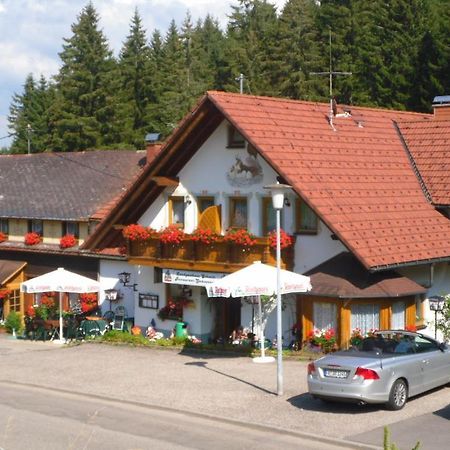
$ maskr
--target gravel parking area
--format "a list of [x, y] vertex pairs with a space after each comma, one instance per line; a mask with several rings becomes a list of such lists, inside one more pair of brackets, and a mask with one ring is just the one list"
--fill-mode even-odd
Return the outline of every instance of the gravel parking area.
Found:
[[0, 380], [41, 386], [96, 395], [148, 405], [160, 406], [288, 429], [326, 437], [344, 438], [442, 409], [450, 404], [450, 387], [446, 387], [409, 401], [402, 411], [386, 411], [383, 407], [334, 404], [330, 406], [311, 398], [306, 391], [306, 362], [284, 360], [284, 396], [276, 397], [276, 363], [256, 364], [250, 358], [215, 356], [185, 353], [169, 349], [138, 348], [89, 343], [73, 346], [8, 339], [0, 336], [0, 355], [2, 362]]

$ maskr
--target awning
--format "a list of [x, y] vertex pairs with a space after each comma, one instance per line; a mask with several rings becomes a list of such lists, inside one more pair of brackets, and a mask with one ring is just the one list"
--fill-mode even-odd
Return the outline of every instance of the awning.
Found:
[[17, 261], [1, 260], [0, 258], [0, 287], [7, 283], [21, 270], [28, 264], [23, 261]]
[[372, 273], [366, 270], [360, 262], [351, 254], [347, 252], [343, 252], [305, 273], [311, 278], [312, 289], [306, 295], [340, 298], [388, 298], [408, 296], [426, 293], [426, 289], [414, 281], [391, 270], [389, 271]]

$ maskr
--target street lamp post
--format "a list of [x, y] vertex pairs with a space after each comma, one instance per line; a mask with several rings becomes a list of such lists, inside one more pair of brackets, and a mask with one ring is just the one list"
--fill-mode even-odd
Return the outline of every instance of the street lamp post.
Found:
[[277, 312], [277, 395], [283, 395], [283, 378], [282, 355], [282, 314], [281, 291], [281, 255], [280, 232], [280, 221], [281, 211], [284, 205], [284, 194], [292, 186], [285, 184], [281, 184], [277, 182], [276, 184], [264, 186], [264, 189], [269, 189], [271, 193], [273, 206], [276, 212], [276, 257], [277, 279], [277, 284], [276, 288], [277, 298], [276, 306]]
[[428, 298], [430, 310], [435, 312], [435, 325], [434, 323], [435, 331], [435, 339], [437, 339], [437, 318], [438, 312], [442, 312], [444, 308], [445, 301], [445, 297], [441, 296], [432, 296]]

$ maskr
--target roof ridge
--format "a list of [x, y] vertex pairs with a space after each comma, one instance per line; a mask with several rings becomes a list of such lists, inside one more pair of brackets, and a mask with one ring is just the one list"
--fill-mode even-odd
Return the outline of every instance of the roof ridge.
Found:
[[[247, 98], [260, 99], [278, 102], [287, 102], [296, 104], [315, 105], [320, 105], [329, 108], [329, 102], [321, 101], [312, 101], [288, 98], [280, 97], [275, 97], [250, 94], [242, 94], [235, 92], [229, 92], [223, 91], [211, 90], [206, 93], [208, 97], [215, 95], [238, 97], [242, 98], [243, 97]], [[343, 108], [345, 107], [359, 111], [363, 110], [365, 111], [386, 112], [394, 114], [407, 115], [414, 115], [421, 116], [424, 118], [433, 117], [433, 114], [408, 111], [403, 111], [379, 107], [368, 106], [350, 105], [343, 103], [338, 103], [338, 106]]]

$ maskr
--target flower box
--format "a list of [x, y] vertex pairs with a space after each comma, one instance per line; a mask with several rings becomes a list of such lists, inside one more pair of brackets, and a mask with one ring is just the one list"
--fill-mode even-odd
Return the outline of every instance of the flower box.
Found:
[[201, 261], [214, 262], [226, 262], [228, 259], [228, 252], [229, 244], [222, 240], [218, 240], [213, 243], [207, 244], [200, 242], [194, 242], [194, 246], [195, 260]]
[[181, 259], [188, 260], [193, 259], [194, 252], [193, 250], [194, 242], [189, 239], [183, 239], [179, 244], [165, 243], [161, 243], [161, 257], [165, 259]]

